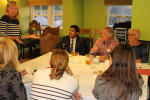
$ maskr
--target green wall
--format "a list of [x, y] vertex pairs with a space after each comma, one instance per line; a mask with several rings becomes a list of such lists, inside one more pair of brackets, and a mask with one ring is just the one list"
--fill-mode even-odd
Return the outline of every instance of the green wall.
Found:
[[84, 24], [84, 16], [83, 18], [84, 14], [84, 0], [63, 0], [63, 36], [65, 36], [69, 34], [70, 26], [74, 24], [77, 25], [82, 28], [85, 26], [83, 26]]
[[0, 0], [0, 18], [4, 15], [5, 11], [6, 3], [7, 5], [7, 0]]
[[105, 17], [106, 13], [105, 15], [106, 7], [104, 5], [104, 0], [84, 0], [84, 28], [92, 28], [92, 37], [94, 37], [94, 28], [101, 29], [103, 29], [105, 27], [106, 23], [106, 15]]
[[20, 14], [21, 14], [20, 25], [22, 33], [23, 34], [29, 33], [29, 29], [30, 15], [30, 7], [28, 5], [28, 0], [16, 0], [19, 6]]
[[150, 0], [133, 0], [132, 7], [132, 28], [139, 28], [141, 31], [141, 38], [139, 39], [144, 40], [150, 40]]

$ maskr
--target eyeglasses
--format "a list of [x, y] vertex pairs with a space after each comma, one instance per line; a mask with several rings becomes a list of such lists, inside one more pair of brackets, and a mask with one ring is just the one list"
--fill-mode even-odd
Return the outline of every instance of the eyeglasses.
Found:
[[132, 36], [137, 34], [128, 34], [128, 36]]

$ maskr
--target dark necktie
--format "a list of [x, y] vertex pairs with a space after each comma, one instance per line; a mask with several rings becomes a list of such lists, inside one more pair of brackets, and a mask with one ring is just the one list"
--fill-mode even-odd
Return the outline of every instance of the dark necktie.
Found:
[[70, 50], [70, 54], [72, 52], [73, 48], [73, 41], [74, 41], [73, 39], [71, 45]]

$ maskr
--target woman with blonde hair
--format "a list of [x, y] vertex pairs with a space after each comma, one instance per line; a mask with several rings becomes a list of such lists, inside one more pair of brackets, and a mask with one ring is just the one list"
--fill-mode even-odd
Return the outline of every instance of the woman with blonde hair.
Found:
[[27, 100], [26, 90], [23, 83], [22, 82], [21, 74], [15, 69], [17, 68], [19, 63], [18, 58], [18, 52], [17, 47], [14, 42], [10, 39], [8, 39], [0, 37], [0, 100], [6, 100], [4, 99], [15, 100]]
[[128, 38], [129, 42], [127, 44], [131, 46], [135, 52], [136, 60], [137, 63], [148, 63], [148, 52], [150, 51], [147, 51], [147, 46], [139, 41], [138, 41], [141, 36], [141, 31], [140, 30], [135, 28], [136, 29], [130, 29], [129, 31]]
[[[32, 99], [36, 99], [40, 100], [45, 99], [61, 100], [63, 99], [70, 100], [71, 96], [77, 92], [78, 90], [78, 84], [76, 80], [72, 75], [72, 72], [69, 66], [68, 65], [69, 58], [67, 52], [65, 50], [59, 49], [55, 49], [52, 54], [50, 62], [51, 64], [51, 68], [47, 67], [47, 69], [43, 70], [39, 70], [34, 74], [34, 78], [32, 83], [31, 98]], [[66, 70], [66, 74], [65, 72]]]
[[24, 43], [20, 40], [22, 39], [29, 38], [33, 38], [38, 39], [41, 37], [37, 37], [35, 34], [31, 35], [21, 35], [21, 30], [19, 21], [20, 17], [19, 9], [16, 1], [9, 1], [6, 6], [5, 13], [5, 15], [1, 17], [0, 24], [0, 30], [1, 28], [0, 33], [0, 37], [4, 37], [12, 39], [16, 43], [17, 47], [19, 42], [20, 43], [22, 44]]
[[137, 72], [135, 59], [135, 55], [133, 49], [129, 46], [125, 44], [118, 44], [112, 51], [110, 54], [110, 66], [103, 74], [98, 76], [95, 82], [95, 85], [93, 91], [92, 91], [96, 99], [103, 100], [139, 100], [139, 97], [142, 93], [142, 88], [143, 80], [142, 78]]

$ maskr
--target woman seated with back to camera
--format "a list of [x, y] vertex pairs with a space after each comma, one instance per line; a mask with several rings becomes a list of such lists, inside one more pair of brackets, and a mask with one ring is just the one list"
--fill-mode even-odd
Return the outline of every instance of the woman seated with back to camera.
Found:
[[[69, 66], [68, 65], [69, 58], [67, 52], [65, 50], [59, 49], [55, 49], [52, 54], [50, 62], [51, 68], [50, 67], [46, 67], [48, 68], [44, 70], [39, 70], [34, 74], [34, 78], [32, 83], [31, 98], [32, 99], [41, 100], [45, 99], [54, 100], [61, 100], [63, 99], [70, 100], [71, 96], [72, 96], [73, 99], [77, 99], [79, 100], [81, 98], [82, 100], [82, 96], [77, 92], [78, 90], [78, 83], [75, 78], [74, 78], [71, 70]], [[63, 72], [67, 71], [66, 72], [66, 73]]]
[[18, 57], [18, 50], [16, 45], [15, 42], [10, 39], [0, 37], [0, 100], [27, 100], [26, 90], [23, 83], [22, 84], [22, 80], [21, 76], [23, 76], [15, 69], [17, 68], [19, 64]]
[[144, 44], [138, 41], [141, 35], [141, 33], [139, 29], [130, 29], [129, 32], [128, 37], [129, 43], [126, 43], [132, 47], [135, 53], [136, 58], [136, 62], [139, 63], [148, 63], [148, 55], [147, 46]]
[[137, 72], [135, 59], [135, 55], [133, 50], [129, 45], [123, 44], [118, 44], [112, 51], [110, 54], [110, 67], [101, 75], [97, 76], [97, 79], [96, 79], [94, 88], [92, 92], [94, 95], [96, 99], [103, 100], [139, 100], [139, 97], [142, 93], [142, 88], [143, 80], [142, 78]]

